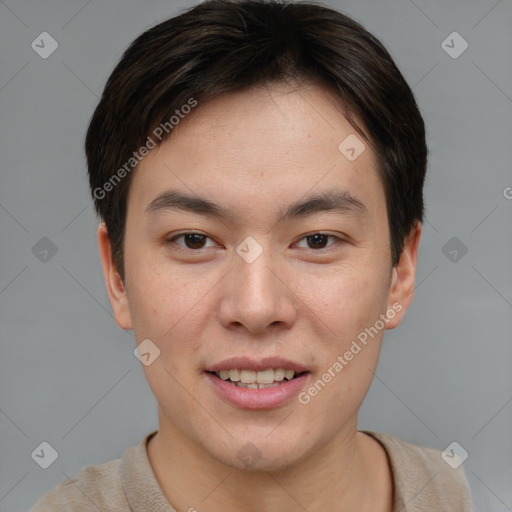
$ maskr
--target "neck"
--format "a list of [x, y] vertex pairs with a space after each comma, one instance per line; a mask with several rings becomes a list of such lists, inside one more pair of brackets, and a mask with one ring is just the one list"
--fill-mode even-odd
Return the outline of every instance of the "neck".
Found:
[[159, 432], [150, 441], [147, 448], [149, 460], [163, 493], [176, 510], [207, 512], [261, 511], [274, 512], [305, 510], [312, 512], [335, 510], [354, 512], [367, 509], [376, 512], [388, 512], [392, 510], [393, 493], [392, 477], [386, 454], [378, 442], [366, 435], [357, 431], [357, 417], [327, 443], [284, 469], [273, 471], [239, 470], [216, 460], [161, 416]]

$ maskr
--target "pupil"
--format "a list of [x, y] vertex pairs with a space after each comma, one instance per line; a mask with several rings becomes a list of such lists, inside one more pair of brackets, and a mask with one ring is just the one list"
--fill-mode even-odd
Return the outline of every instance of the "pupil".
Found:
[[[203, 243], [202, 245], [201, 241], [204, 242], [204, 235], [198, 234], [186, 234], [185, 237], [186, 243], [189, 248], [200, 248], [205, 244]], [[198, 244], [200, 246], [198, 247], [190, 247], [190, 244], [194, 245]]]
[[[316, 248], [320, 247], [318, 246], [325, 247], [327, 240], [327, 235], [323, 234], [316, 234], [311, 236], [307, 237], [308, 241], [309, 242], [313, 240], [313, 244], [318, 244], [314, 247]], [[323, 239], [324, 243], [322, 243], [321, 239]]]

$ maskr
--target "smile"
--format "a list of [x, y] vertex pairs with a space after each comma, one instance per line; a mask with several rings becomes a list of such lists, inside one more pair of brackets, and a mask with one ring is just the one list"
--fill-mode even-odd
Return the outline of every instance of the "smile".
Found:
[[212, 372], [219, 378], [236, 386], [249, 389], [263, 389], [271, 387], [276, 387], [301, 375], [303, 372], [296, 374], [295, 370], [286, 370], [282, 368], [269, 369], [258, 371], [247, 369], [237, 369], [221, 370], [217, 372]]
[[[296, 373], [292, 370], [288, 370], [289, 379], [284, 375], [281, 379], [282, 371], [278, 368], [259, 371], [249, 370], [224, 370], [222, 379], [219, 372], [206, 371], [203, 375], [208, 379], [215, 394], [225, 402], [240, 409], [256, 410], [277, 408], [288, 403], [302, 391], [309, 379], [310, 372]], [[272, 382], [257, 382], [258, 373], [263, 373], [261, 379], [269, 381], [272, 376]], [[239, 381], [232, 381], [229, 374], [233, 371], [234, 378], [240, 377]], [[254, 382], [243, 382], [243, 380], [254, 380]]]

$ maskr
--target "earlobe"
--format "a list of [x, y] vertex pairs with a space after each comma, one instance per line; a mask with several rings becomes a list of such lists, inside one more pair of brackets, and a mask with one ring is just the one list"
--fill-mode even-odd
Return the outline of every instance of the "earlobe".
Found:
[[97, 237], [98, 235], [98, 244], [103, 273], [109, 298], [116, 322], [121, 328], [127, 330], [132, 329], [132, 322], [126, 290], [121, 278], [115, 266], [112, 256], [112, 249], [110, 240], [105, 223], [101, 222], [98, 228]]
[[398, 313], [387, 323], [387, 329], [392, 329], [396, 327], [401, 323], [406, 311], [410, 305], [414, 296], [414, 288], [417, 263], [418, 249], [422, 231], [422, 225], [418, 222], [405, 241], [405, 245], [398, 263], [392, 270], [392, 274], [388, 304], [389, 307]]

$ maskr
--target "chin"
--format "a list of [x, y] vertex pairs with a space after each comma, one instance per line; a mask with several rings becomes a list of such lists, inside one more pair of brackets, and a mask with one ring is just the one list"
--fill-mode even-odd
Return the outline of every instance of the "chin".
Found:
[[221, 460], [217, 459], [224, 464], [239, 471], [256, 473], [269, 472], [275, 472], [284, 471], [295, 465], [298, 460], [294, 457], [287, 457], [281, 454], [269, 453], [268, 454], [260, 452], [260, 454], [255, 456], [251, 461], [246, 454], [242, 459], [238, 457], [238, 453], [234, 453], [227, 459], [224, 453]]
[[216, 444], [207, 448], [213, 458], [225, 465], [241, 471], [266, 472], [283, 471], [295, 465], [307, 456], [307, 448], [302, 441], [294, 436], [278, 437], [270, 440], [272, 429], [266, 429], [265, 433], [260, 436], [246, 435], [242, 437], [233, 436], [225, 445]]

